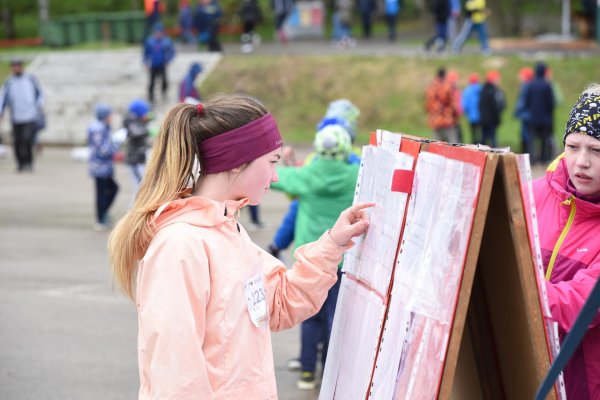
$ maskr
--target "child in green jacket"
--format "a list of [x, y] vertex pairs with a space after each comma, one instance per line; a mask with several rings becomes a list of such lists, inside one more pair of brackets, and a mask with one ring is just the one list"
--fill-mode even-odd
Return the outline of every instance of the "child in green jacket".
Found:
[[[317, 132], [314, 143], [316, 157], [308, 164], [301, 167], [280, 167], [277, 171], [280, 180], [271, 184], [272, 189], [285, 192], [299, 199], [299, 208], [294, 232], [295, 248], [319, 238], [335, 221], [340, 212], [352, 204], [358, 174], [359, 166], [347, 162], [348, 155], [352, 149], [350, 136], [346, 129], [339, 125], [328, 125]], [[301, 328], [301, 350], [300, 361], [302, 365], [302, 374], [297, 386], [301, 389], [310, 390], [316, 386], [315, 374], [319, 341], [323, 341], [322, 362], [324, 366], [330, 334], [332, 326], [340, 280], [330, 289], [327, 299], [319, 312], [314, 316], [303, 322]]]

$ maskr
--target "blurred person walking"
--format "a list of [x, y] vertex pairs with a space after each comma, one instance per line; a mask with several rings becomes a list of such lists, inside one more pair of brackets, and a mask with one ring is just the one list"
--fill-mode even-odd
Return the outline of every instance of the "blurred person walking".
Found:
[[101, 103], [96, 105], [95, 110], [95, 119], [88, 125], [87, 134], [87, 140], [90, 153], [88, 162], [89, 174], [95, 179], [95, 187], [96, 223], [94, 229], [102, 231], [111, 229], [112, 222], [108, 214], [108, 211], [113, 203], [119, 188], [113, 177], [114, 171], [113, 157], [119, 148], [121, 141], [113, 141], [111, 134], [111, 124], [112, 110], [110, 106]]
[[388, 30], [388, 39], [391, 43], [396, 40], [397, 34], [396, 32], [398, 15], [401, 7], [400, 0], [384, 0], [385, 17], [386, 23]]
[[357, 5], [360, 16], [361, 22], [362, 31], [362, 35], [364, 39], [370, 39], [372, 35], [373, 19], [376, 9], [377, 5], [375, 0], [357, 0]]
[[506, 106], [506, 102], [504, 92], [500, 89], [499, 85], [501, 77], [499, 71], [491, 70], [486, 75], [486, 82], [482, 87], [479, 104], [479, 108], [482, 131], [482, 144], [486, 144], [492, 147], [497, 147], [497, 139], [496, 137], [497, 129], [501, 122], [501, 115]]
[[469, 38], [473, 31], [477, 31], [479, 38], [482, 53], [485, 55], [491, 55], [491, 50], [488, 41], [487, 22], [486, 24], [487, 12], [485, 0], [468, 0], [465, 4], [465, 9], [467, 16], [459, 33], [452, 45], [452, 52], [457, 53], [461, 52], [465, 43]]
[[244, 53], [249, 53], [253, 51], [255, 46], [259, 45], [261, 41], [260, 36], [255, 30], [257, 26], [263, 19], [263, 15], [258, 0], [243, 0], [240, 8], [238, 12], [242, 22], [243, 28], [243, 32], [241, 36], [242, 45], [241, 50]]
[[145, 18], [144, 39], [148, 38], [152, 33], [154, 28], [157, 24], [161, 23], [161, 15], [165, 10], [165, 4], [158, 0], [144, 0]]
[[287, 45], [288, 39], [284, 29], [284, 24], [288, 16], [291, 12], [294, 6], [294, 0], [271, 0], [271, 4], [273, 11], [275, 19], [275, 24], [276, 34], [277, 38], [281, 44]]
[[519, 91], [514, 111], [514, 115], [521, 123], [520, 138], [521, 136], [521, 153], [525, 153], [530, 154], [531, 160], [533, 162], [533, 155], [532, 138], [529, 131], [530, 117], [530, 113], [525, 105], [525, 101], [530, 83], [534, 76], [534, 72], [532, 68], [524, 67], [520, 69], [518, 76], [520, 83]]
[[194, 13], [194, 20], [193, 24], [198, 34], [198, 40], [200, 44], [206, 44], [209, 52], [222, 52], [222, 47], [219, 38], [219, 32], [223, 15], [223, 11], [217, 0], [198, 0]]
[[188, 44], [192, 44], [196, 42], [196, 39], [194, 35], [192, 30], [193, 26], [193, 15], [189, 0], [180, 0], [178, 21], [180, 32], [180, 37], [184, 43]]
[[[552, 133], [555, 103], [555, 98], [551, 83], [546, 78], [546, 64], [542, 62], [538, 62], [535, 67], [535, 77], [529, 84], [524, 101], [524, 108], [529, 115], [529, 132], [532, 138], [532, 162], [538, 162], [547, 163], [552, 160]], [[535, 142], [539, 143], [539, 151], [535, 151]]]
[[335, 45], [342, 48], [353, 47], [356, 43], [352, 36], [353, 8], [353, 0], [335, 0], [335, 10], [332, 16], [332, 33], [334, 46]]
[[13, 58], [10, 62], [11, 74], [4, 82], [0, 91], [0, 121], [6, 108], [10, 108], [11, 116], [13, 149], [17, 163], [17, 172], [33, 171], [34, 156], [33, 151], [36, 135], [39, 128], [38, 124], [43, 115], [44, 96], [36, 77], [24, 72], [23, 60], [19, 58]]
[[458, 28], [458, 24], [460, 17], [461, 11], [461, 7], [460, 0], [449, 0], [450, 4], [450, 13], [447, 24], [448, 30], [447, 37], [448, 43], [453, 43], [456, 37]]
[[159, 24], [155, 25], [153, 35], [147, 39], [144, 45], [143, 59], [149, 73], [148, 99], [152, 104], [154, 101], [154, 89], [157, 78], [161, 78], [161, 92], [164, 101], [166, 98], [168, 86], [167, 69], [168, 65], [173, 59], [175, 55], [175, 48], [173, 42], [165, 33], [163, 24]]
[[431, 5], [430, 11], [434, 20], [435, 34], [429, 39], [428, 39], [424, 45], [425, 50], [430, 51], [433, 47], [435, 51], [440, 52], [444, 51], [447, 41], [447, 34], [448, 30], [447, 25], [450, 14], [450, 5], [449, 0], [434, 0]]
[[462, 107], [470, 126], [471, 136], [471, 143], [476, 144], [481, 143], [482, 138], [479, 105], [482, 86], [479, 81], [480, 81], [479, 75], [476, 73], [471, 73], [469, 76], [469, 83], [463, 91], [461, 101]]

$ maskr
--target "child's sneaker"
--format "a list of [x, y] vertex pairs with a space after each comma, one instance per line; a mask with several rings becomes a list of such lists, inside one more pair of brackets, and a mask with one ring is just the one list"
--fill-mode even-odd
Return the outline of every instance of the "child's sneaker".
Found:
[[94, 230], [99, 232], [110, 231], [111, 229], [111, 228], [110, 224], [104, 223], [100, 223], [98, 222], [94, 224]]
[[286, 363], [286, 367], [288, 370], [293, 372], [297, 372], [301, 371], [302, 367], [302, 365], [299, 359], [295, 358], [293, 359], [289, 359]]
[[303, 390], [311, 390], [315, 388], [316, 386], [315, 376], [313, 372], [305, 371], [304, 370], [301, 374], [300, 380], [297, 381], [297, 385], [298, 389]]

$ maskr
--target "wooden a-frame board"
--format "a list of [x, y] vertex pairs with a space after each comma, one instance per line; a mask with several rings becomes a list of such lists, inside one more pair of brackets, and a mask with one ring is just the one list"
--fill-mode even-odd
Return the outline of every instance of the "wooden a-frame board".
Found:
[[[520, 187], [516, 157], [513, 153], [498, 154], [488, 152], [482, 184], [467, 256], [439, 392], [438, 399], [532, 399], [551, 363], [551, 358], [546, 336], [533, 263]], [[547, 398], [556, 399], [557, 395], [553, 390]]]
[[[548, 343], [537, 283], [535, 260], [531, 249], [518, 165], [516, 155], [511, 153], [481, 152], [429, 141], [416, 137], [403, 134], [400, 150], [418, 157], [420, 152], [429, 151], [451, 158], [471, 162], [483, 167], [477, 202], [449, 335], [440, 378], [437, 382], [437, 399], [477, 400], [482, 399], [532, 399], [551, 363], [551, 352]], [[378, 384], [373, 379], [381, 347], [378, 347], [374, 359], [369, 388]], [[547, 398], [559, 399], [556, 391], [552, 391]], [[375, 398], [370, 391], [364, 395], [367, 400]], [[382, 332], [386, 329], [384, 321], [380, 335], [380, 346], [382, 342]], [[392, 294], [391, 285], [388, 294], [388, 306]]]

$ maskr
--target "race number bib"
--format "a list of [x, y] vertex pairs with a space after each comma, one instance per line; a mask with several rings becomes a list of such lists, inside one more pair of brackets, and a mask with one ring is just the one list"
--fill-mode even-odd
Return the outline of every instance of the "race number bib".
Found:
[[265, 289], [263, 283], [263, 276], [260, 274], [254, 276], [247, 280], [243, 287], [247, 302], [248, 311], [253, 324], [257, 327], [261, 328], [266, 325], [268, 314]]

